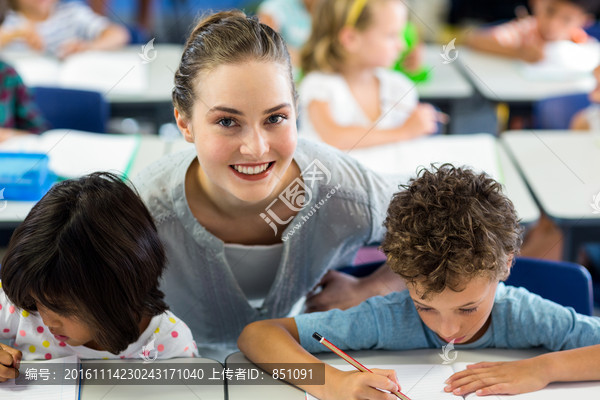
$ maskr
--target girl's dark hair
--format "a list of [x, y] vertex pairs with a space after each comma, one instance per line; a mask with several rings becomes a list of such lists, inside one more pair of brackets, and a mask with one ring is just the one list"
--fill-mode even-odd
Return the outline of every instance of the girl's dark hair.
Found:
[[154, 223], [143, 202], [133, 190], [117, 176], [109, 173], [99, 172], [76, 179], [58, 183], [35, 205], [24, 221], [15, 231], [10, 242], [0, 270], [3, 289], [11, 302], [21, 309], [35, 312], [37, 303], [63, 316], [75, 317], [90, 327], [96, 343], [103, 349], [115, 354], [124, 350], [140, 337], [139, 324], [143, 317], [162, 314], [168, 308], [163, 299], [164, 295], [159, 289], [159, 280], [165, 265], [165, 254]]
[[191, 117], [193, 105], [197, 97], [194, 88], [197, 77], [204, 73], [209, 72], [221, 65], [238, 63], [249, 60], [280, 63], [287, 68], [294, 102], [296, 95], [289, 53], [283, 40], [280, 35], [268, 26], [259, 22], [256, 18], [246, 16], [243, 12], [235, 10], [220, 12], [209, 16], [201, 20], [192, 31], [186, 43], [179, 66], [175, 74], [175, 83], [172, 93], [173, 104], [181, 114], [187, 118]]

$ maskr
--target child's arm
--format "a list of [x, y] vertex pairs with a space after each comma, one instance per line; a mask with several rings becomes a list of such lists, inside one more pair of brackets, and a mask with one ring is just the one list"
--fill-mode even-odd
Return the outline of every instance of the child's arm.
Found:
[[536, 35], [523, 35], [515, 44], [503, 43], [499, 40], [495, 31], [498, 28], [491, 28], [478, 30], [466, 36], [466, 44], [470, 47], [478, 50], [508, 57], [520, 59], [529, 62], [536, 62], [544, 59], [544, 41]]
[[[308, 104], [307, 112], [313, 126], [323, 141], [340, 149], [346, 149], [366, 147], [386, 144], [433, 134], [437, 128], [437, 113], [433, 106], [420, 103], [401, 127], [392, 129], [379, 129], [375, 122], [373, 127], [341, 126], [334, 121], [328, 102], [314, 100]], [[383, 114], [388, 110], [382, 110]]]
[[18, 39], [23, 39], [25, 42], [32, 50], [39, 51], [43, 50], [44, 46], [43, 40], [38, 34], [33, 23], [27, 23], [20, 27], [12, 29], [0, 29], [0, 47], [3, 47], [9, 44]]
[[62, 58], [75, 53], [90, 50], [111, 50], [119, 48], [125, 45], [129, 42], [130, 38], [128, 31], [124, 28], [116, 24], [112, 24], [105, 29], [96, 39], [89, 41], [76, 40], [65, 43], [61, 48], [59, 52], [59, 57]]
[[[260, 321], [249, 324], [243, 331], [238, 340], [238, 346], [249, 359], [270, 372], [276, 367], [265, 363], [278, 363], [284, 365], [288, 363], [323, 363], [303, 349], [299, 343], [299, 338], [295, 320], [291, 318]], [[390, 390], [400, 390], [394, 370], [374, 370], [373, 374], [357, 372], [344, 372], [325, 364], [325, 385], [297, 385], [322, 400], [335, 399], [387, 399], [392, 400], [398, 398], [394, 395], [380, 391], [374, 388]]]
[[456, 373], [448, 379], [446, 391], [452, 391], [459, 396], [476, 391], [478, 395], [507, 394], [517, 394], [540, 390], [552, 382], [600, 380], [600, 344], [576, 349], [554, 352], [523, 360], [508, 362], [486, 362], [470, 365], [467, 370]]

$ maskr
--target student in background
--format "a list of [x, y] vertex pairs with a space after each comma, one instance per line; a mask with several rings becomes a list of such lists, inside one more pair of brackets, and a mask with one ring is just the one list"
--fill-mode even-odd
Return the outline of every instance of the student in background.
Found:
[[165, 267], [165, 254], [151, 216], [138, 195], [117, 176], [107, 173], [95, 173], [81, 178], [58, 183], [37, 203], [14, 233], [2, 261], [0, 299], [0, 338], [14, 340], [12, 347], [4, 345], [0, 347], [0, 380], [14, 377], [14, 360], [50, 359], [72, 355], [85, 359], [142, 358], [145, 348], [157, 351], [158, 358], [191, 357], [198, 354], [189, 328], [169, 311], [159, 287], [159, 279]]
[[600, 131], [600, 65], [594, 71], [594, 76], [596, 80], [596, 87], [589, 95], [589, 99], [593, 104], [589, 106], [585, 109], [577, 113], [572, 120], [570, 128], [574, 130], [587, 130]]
[[[238, 11], [215, 13], [199, 22], [188, 39], [176, 74], [173, 95], [175, 119], [186, 141], [194, 144], [194, 148], [159, 160], [136, 177], [135, 183], [156, 221], [161, 238], [166, 247], [169, 266], [161, 286], [173, 311], [185, 316], [199, 346], [215, 351], [218, 358], [236, 349], [235, 343], [245, 324], [260, 319], [282, 317], [300, 312], [305, 298], [308, 311], [350, 307], [374, 295], [403, 287], [402, 281], [384, 266], [368, 277], [358, 279], [332, 270], [350, 264], [361, 246], [382, 240], [383, 231], [382, 221], [394, 187], [347, 155], [330, 147], [298, 138], [296, 127], [296, 99], [289, 55], [280, 34]], [[309, 293], [318, 285], [322, 291]]]
[[[439, 348], [452, 342], [456, 350], [472, 348], [528, 348], [542, 346], [555, 352], [524, 360], [509, 362], [478, 363], [449, 377], [445, 390], [461, 396], [475, 391], [480, 395], [522, 393], [538, 390], [555, 381], [600, 380], [600, 318], [576, 314], [573, 310], [544, 299], [521, 288], [506, 286], [501, 282], [507, 278], [520, 244], [520, 231], [514, 206], [502, 193], [500, 184], [483, 174], [445, 164], [430, 171], [423, 170], [392, 198], [385, 223], [387, 230], [382, 246], [391, 269], [407, 281], [408, 290], [370, 299], [355, 308], [302, 315], [292, 318], [256, 322], [245, 328], [238, 342], [240, 349], [255, 363], [310, 363], [321, 362], [308, 352], [322, 352], [324, 347], [310, 336], [316, 331], [342, 349], [374, 349], [401, 350], [423, 348]], [[325, 365], [326, 384], [305, 387], [320, 399], [351, 399], [362, 398], [393, 399], [397, 397], [379, 392], [374, 388], [396, 390], [399, 384], [392, 370], [379, 370], [374, 374], [341, 371]]]
[[260, 21], [268, 25], [280, 34], [286, 43], [293, 65], [297, 67], [299, 63], [298, 54], [300, 49], [309, 37], [311, 30], [311, 21], [313, 12], [316, 4], [319, 0], [265, 0], [260, 5], [257, 12]]
[[26, 49], [42, 52], [63, 58], [72, 54], [88, 50], [112, 50], [123, 46], [129, 42], [129, 33], [125, 28], [110, 22], [107, 18], [97, 15], [85, 4], [78, 2], [70, 2], [64, 3], [57, 0], [9, 0], [11, 9], [0, 29], [0, 47], [13, 50], [20, 49]]
[[[41, 133], [46, 127], [46, 122], [40, 113], [28, 89], [24, 84], [21, 78], [13, 67], [0, 60], [0, 143], [5, 140], [17, 135], [31, 133]], [[2, 22], [8, 9], [6, 0], [0, 0], [0, 25]]]
[[401, 0], [321, 0], [316, 10], [312, 33], [301, 53], [301, 67], [305, 76], [300, 87], [300, 124], [301, 134], [314, 139], [318, 139], [341, 149], [379, 145], [429, 135], [437, 130], [435, 109], [430, 104], [419, 104], [414, 84], [402, 74], [387, 69], [394, 63], [403, 45], [401, 34], [407, 20], [407, 8]]
[[577, 43], [584, 43], [590, 39], [583, 28], [593, 23], [600, 4], [599, 0], [530, 0], [533, 16], [525, 16], [497, 26], [477, 30], [466, 37], [466, 42], [470, 47], [483, 51], [520, 59], [529, 62], [536, 62], [544, 59], [546, 43], [557, 41], [571, 41]]

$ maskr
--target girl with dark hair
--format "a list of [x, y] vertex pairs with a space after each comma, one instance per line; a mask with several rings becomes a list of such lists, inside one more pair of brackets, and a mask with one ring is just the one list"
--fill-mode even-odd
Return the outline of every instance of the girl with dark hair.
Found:
[[22, 224], [14, 232], [1, 266], [0, 313], [0, 338], [13, 340], [14, 349], [2, 344], [0, 349], [0, 379], [15, 376], [11, 366], [22, 357], [26, 359], [49, 359], [74, 354], [83, 359], [155, 357], [143, 353], [153, 345], [158, 358], [189, 357], [198, 355], [190, 330], [182, 321], [169, 312], [157, 283], [165, 265], [165, 255], [152, 218], [136, 193], [116, 176], [108, 173], [95, 173], [84, 177], [56, 184], [33, 208]]

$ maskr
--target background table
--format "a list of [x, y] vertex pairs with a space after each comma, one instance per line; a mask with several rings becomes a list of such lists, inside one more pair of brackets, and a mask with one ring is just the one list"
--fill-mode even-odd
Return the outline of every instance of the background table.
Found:
[[79, 64], [69, 61], [59, 61], [51, 57], [32, 52], [3, 52], [3, 59], [14, 66], [28, 86], [52, 86], [96, 90], [105, 96], [111, 107], [111, 116], [132, 117], [150, 119], [158, 126], [164, 123], [173, 121], [173, 112], [171, 98], [175, 72], [179, 64], [183, 49], [182, 45], [156, 44], [153, 50], [144, 53], [140, 45], [128, 46], [120, 50], [105, 52], [92, 52]]
[[532, 79], [523, 74], [522, 68], [523, 62], [517, 60], [460, 47], [457, 60], [477, 90], [487, 99], [494, 102], [532, 102], [548, 97], [577, 93], [589, 93], [595, 86], [595, 81], [591, 73], [585, 76], [564, 80]]
[[579, 246], [585, 242], [600, 242], [600, 209], [593, 209], [600, 206], [600, 200], [594, 204], [594, 199], [600, 192], [600, 134], [563, 131], [531, 131], [511, 131], [503, 133], [501, 141], [510, 153], [532, 192], [541, 209], [561, 227], [565, 235], [564, 258], [572, 261], [576, 260]]
[[[166, 142], [156, 136], [144, 136], [141, 136], [140, 145], [137, 152], [134, 156], [134, 159], [129, 173], [129, 177], [133, 177], [151, 163], [164, 155], [166, 148]], [[6, 201], [6, 203], [0, 200], [0, 229], [12, 230], [22, 222], [33, 206], [37, 202], [27, 201]]]
[[494, 136], [487, 134], [478, 135], [442, 135], [362, 149], [353, 149], [348, 153], [368, 167], [390, 178], [392, 183], [405, 183], [411, 177], [415, 176], [417, 168], [421, 166], [429, 167], [431, 163], [438, 163], [449, 162], [457, 166], [468, 165], [479, 171], [484, 170], [493, 176], [503, 184], [506, 195], [513, 201], [519, 217], [524, 225], [537, 221], [540, 215], [538, 208], [522, 177], [502, 146], [498, 145], [498, 141]]

